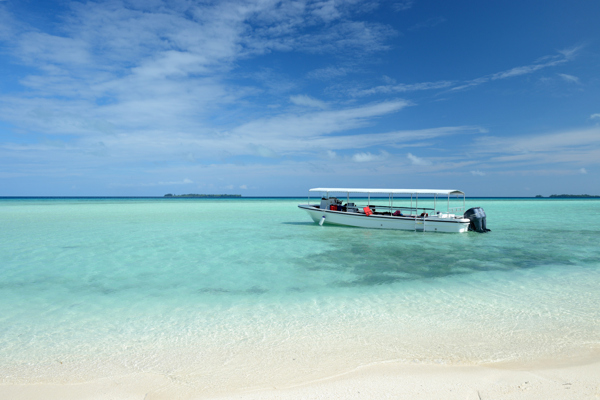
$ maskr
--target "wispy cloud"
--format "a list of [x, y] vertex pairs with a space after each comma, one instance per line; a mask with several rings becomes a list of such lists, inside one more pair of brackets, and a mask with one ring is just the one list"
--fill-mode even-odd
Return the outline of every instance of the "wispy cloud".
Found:
[[311, 97], [307, 95], [295, 95], [290, 97], [291, 102], [296, 105], [316, 108], [325, 109], [329, 107], [326, 102]]
[[[333, 52], [372, 53], [386, 48], [385, 40], [395, 32], [383, 24], [350, 19], [353, 2], [335, 2], [287, 3], [225, 1], [208, 4], [179, 3], [175, 8], [167, 9], [149, 4], [129, 4], [94, 2], [83, 3], [73, 2], [68, 18], [64, 20], [61, 35], [53, 35], [25, 25], [11, 31], [11, 54], [36, 71], [20, 81], [30, 89], [27, 95], [0, 96], [0, 113], [11, 123], [35, 132], [70, 134], [87, 134], [96, 132], [98, 126], [112, 127], [113, 131], [150, 128], [155, 129], [195, 131], [202, 127], [205, 116], [257, 93], [256, 88], [226, 81], [228, 72], [236, 67], [236, 62], [273, 51], [288, 51], [316, 53]], [[5, 17], [15, 24], [10, 15]]]
[[[128, 187], [153, 187], [187, 185], [192, 179], [172, 179], [200, 165], [227, 165], [226, 160], [237, 157], [261, 158], [265, 162], [284, 163], [282, 156], [319, 158], [325, 150], [334, 154], [338, 149], [355, 151], [369, 146], [370, 140], [380, 143], [401, 140], [401, 136], [388, 133], [357, 136], [355, 140], [348, 140], [354, 130], [375, 125], [378, 118], [400, 111], [411, 103], [400, 99], [341, 107], [305, 94], [289, 96], [298, 84], [282, 73], [266, 68], [240, 72], [239, 63], [272, 52], [288, 52], [361, 57], [387, 48], [386, 40], [396, 32], [384, 24], [359, 20], [363, 6], [354, 2], [300, 2], [227, 1], [200, 4], [180, 2], [166, 9], [149, 3], [72, 2], [69, 11], [62, 21], [60, 33], [48, 33], [22, 23], [9, 14], [0, 12], [0, 40], [10, 40], [5, 50], [13, 60], [28, 67], [28, 74], [19, 81], [26, 91], [0, 95], [1, 118], [25, 133], [24, 141], [0, 143], [0, 176], [35, 175], [72, 176], [110, 167], [122, 171], [140, 171], [140, 165], [161, 165], [161, 171], [170, 171], [171, 176], [147, 183], [127, 183]], [[347, 74], [351, 67], [336, 67], [313, 70], [308, 77], [324, 79]], [[260, 101], [265, 94], [273, 96], [276, 107], [269, 108]], [[38, 135], [53, 135], [53, 140], [38, 140]], [[166, 168], [170, 164], [187, 166], [177, 170]], [[249, 186], [242, 181], [236, 186]]]
[[409, 28], [407, 29], [410, 31], [434, 27], [446, 21], [446, 18], [439, 16], [437, 17], [433, 17], [426, 20], [422, 22], [417, 23]]
[[410, 9], [413, 5], [414, 4], [414, 0], [396, 0], [395, 2], [394, 0], [392, 7], [397, 11], [402, 11]]
[[316, 69], [311, 71], [307, 74], [307, 77], [312, 79], [327, 80], [340, 77], [347, 75], [350, 71], [350, 69], [345, 67], [335, 67], [331, 66], [329, 67]]
[[[371, 161], [383, 161], [382, 156], [388, 153], [370, 149], [380, 147], [391, 150], [427, 141], [431, 143], [455, 135], [478, 135], [482, 130], [478, 127], [444, 127], [429, 129], [355, 134], [338, 132], [335, 127], [338, 115], [334, 113], [334, 121], [330, 125], [334, 131], [317, 129], [321, 125], [318, 118], [322, 118], [321, 112], [289, 117], [276, 116], [274, 121], [262, 120], [251, 128], [245, 127], [243, 133], [221, 132], [211, 135], [198, 135], [182, 132], [151, 132], [147, 131], [122, 133], [105, 136], [100, 146], [95, 136], [85, 136], [64, 142], [23, 144], [9, 143], [0, 144], [0, 158], [11, 164], [35, 159], [35, 163], [68, 165], [70, 172], [90, 168], [100, 168], [108, 163], [114, 168], [127, 168], [143, 163], [151, 162], [166, 166], [175, 161], [188, 167], [173, 173], [182, 174], [194, 165], [207, 165], [214, 163], [225, 165], [223, 161], [232, 157], [247, 156], [259, 157], [281, 163], [290, 157], [300, 157], [339, 163], [347, 158], [352, 161], [365, 160], [372, 154]], [[343, 156], [349, 152], [364, 153], [352, 160], [352, 156]], [[88, 156], [93, 152], [103, 152], [93, 159]], [[356, 114], [361, 110], [349, 109], [351, 114]], [[317, 127], [312, 131], [306, 127]], [[297, 131], [295, 124], [301, 126]], [[270, 133], [266, 137], [263, 132]], [[285, 130], [291, 126], [290, 131]]]
[[571, 83], [579, 84], [580, 82], [579, 78], [572, 75], [560, 73], [557, 75], [559, 76], [565, 81]]
[[418, 157], [408, 152], [407, 157], [411, 164], [419, 166], [426, 166], [431, 165], [431, 162], [430, 161], [423, 158]]
[[231, 130], [229, 134], [240, 139], [249, 137], [266, 139], [274, 141], [281, 140], [288, 140], [288, 138], [308, 138], [365, 126], [369, 124], [372, 118], [396, 112], [409, 105], [408, 101], [400, 100], [376, 103], [358, 107], [335, 110], [331, 110], [297, 114], [285, 114], [270, 118], [262, 118], [249, 122]]
[[[352, 97], [369, 96], [379, 94], [386, 94], [401, 93], [417, 91], [446, 89], [448, 91], [455, 91], [462, 90], [498, 80], [507, 79], [523, 75], [531, 74], [542, 69], [562, 64], [571, 60], [577, 53], [581, 47], [575, 47], [571, 49], [560, 51], [555, 55], [544, 57], [536, 62], [529, 65], [516, 67], [503, 71], [465, 81], [459, 81], [445, 80], [430, 82], [423, 82], [408, 84], [390, 84], [377, 86], [366, 89], [358, 89], [354, 88], [347, 91]], [[578, 78], [571, 75], [563, 74], [558, 74], [563, 79], [575, 83], [579, 82]]]
[[114, 186], [140, 187], [146, 187], [163, 186], [186, 185], [191, 184], [194, 182], [191, 180], [186, 178], [180, 181], [157, 182], [149, 183], [138, 183], [124, 184], [118, 183], [120, 184], [114, 184]]
[[428, 90], [441, 89], [451, 87], [454, 83], [450, 81], [440, 81], [436, 82], [424, 82], [412, 84], [383, 85], [368, 89], [358, 90], [353, 90], [349, 93], [353, 96], [365, 96], [386, 93], [386, 94], [393, 93], [402, 93], [407, 92]]
[[504, 151], [519, 153], [530, 153], [550, 151], [557, 151], [581, 147], [600, 145], [600, 129], [596, 128], [591, 129], [573, 130], [565, 132], [558, 132], [539, 135], [534, 135], [506, 138], [483, 138], [479, 139], [482, 144], [486, 144], [491, 151], [495, 147]]
[[580, 49], [580, 46], [569, 49], [559, 51], [557, 55], [547, 56], [532, 64], [523, 66], [516, 67], [489, 75], [471, 80], [449, 89], [453, 91], [460, 90], [479, 85], [492, 81], [500, 80], [533, 73], [542, 69], [555, 66], [566, 63], [572, 59]]
[[[378, 1], [324, 0], [281, 2], [266, 0], [233, 0], [201, 2], [176, 1], [165, 4], [153, 1], [63, 2], [66, 13], [45, 20], [54, 27], [31, 26], [9, 13], [9, 2], [0, 0], [0, 39], [3, 43], [3, 53], [15, 77], [0, 94], [0, 118], [6, 133], [0, 144], [0, 176], [100, 176], [130, 187], [160, 187], [190, 185], [217, 188], [256, 190], [257, 177], [280, 177], [280, 183], [288, 184], [295, 179], [320, 179], [326, 171], [372, 178], [373, 170], [395, 177], [404, 168], [419, 174], [459, 171], [465, 176], [497, 173], [501, 166], [510, 166], [513, 171], [533, 165], [563, 162], [571, 175], [594, 168], [600, 158], [599, 131], [574, 130], [535, 136], [505, 134], [497, 130], [491, 137], [481, 127], [468, 125], [470, 116], [464, 114], [451, 126], [442, 126], [435, 115], [419, 126], [409, 113], [417, 108], [415, 98], [425, 93], [446, 93], [547, 70], [574, 60], [580, 48], [576, 46], [513, 68], [466, 80], [433, 78], [399, 83], [380, 65], [388, 61], [380, 52], [398, 48], [404, 38], [384, 19], [369, 13], [380, 7], [388, 13], [391, 7]], [[576, 84], [586, 80], [584, 68], [576, 76], [554, 71], [554, 79]], [[452, 20], [412, 19], [413, 29], [426, 28]], [[399, 1], [390, 6], [399, 11], [410, 9], [414, 1]], [[473, 148], [451, 137], [473, 135]], [[588, 117], [595, 122], [600, 119], [597, 113]], [[364, 85], [371, 78], [374, 87]], [[213, 183], [217, 174], [222, 183]], [[544, 166], [538, 170], [558, 170]]]
[[369, 152], [363, 152], [357, 153], [352, 156], [352, 160], [356, 162], [362, 163], [367, 162], [385, 160], [389, 155], [390, 154], [384, 151], [381, 151], [380, 154], [373, 154]]
[[505, 138], [495, 137], [483, 137], [476, 139], [472, 152], [479, 154], [485, 154], [488, 160], [495, 163], [518, 164], [525, 165], [530, 164], [587, 163], [598, 164], [600, 159], [600, 128], [593, 128], [549, 133], [545, 134]]

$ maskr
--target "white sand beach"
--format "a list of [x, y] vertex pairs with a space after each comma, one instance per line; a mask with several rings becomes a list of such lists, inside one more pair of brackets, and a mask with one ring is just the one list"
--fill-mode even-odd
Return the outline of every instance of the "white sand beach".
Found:
[[433, 365], [411, 365], [396, 363], [386, 363], [368, 366], [340, 375], [292, 386], [280, 385], [233, 392], [212, 391], [180, 378], [151, 374], [138, 374], [73, 384], [0, 385], [0, 399], [118, 400], [135, 399], [153, 400], [192, 399], [246, 400], [263, 399], [449, 399], [474, 400], [495, 399], [600, 399], [600, 361], [581, 365], [521, 368], [517, 365], [457, 366]]

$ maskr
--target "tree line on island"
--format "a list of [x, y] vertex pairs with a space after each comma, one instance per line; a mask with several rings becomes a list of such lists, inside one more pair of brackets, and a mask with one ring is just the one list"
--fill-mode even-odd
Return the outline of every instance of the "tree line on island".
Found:
[[[584, 194], [580, 195], [566, 194], [559, 194], [561, 195], [555, 194], [553, 194], [547, 197], [552, 198], [600, 198], [600, 196], [596, 195], [592, 195]], [[539, 195], [534, 196], [537, 198], [542, 198], [545, 196]]]
[[183, 197], [190, 198], [188, 197], [207, 198], [239, 198], [243, 196], [239, 194], [183, 194], [179, 195], [175, 194], [172, 194], [168, 193], [170, 194], [165, 194], [164, 197]]

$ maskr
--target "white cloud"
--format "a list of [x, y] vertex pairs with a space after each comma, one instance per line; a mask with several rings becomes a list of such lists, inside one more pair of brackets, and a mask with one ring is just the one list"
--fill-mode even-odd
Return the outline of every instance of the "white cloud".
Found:
[[325, 67], [327, 68], [322, 68], [311, 71], [307, 74], [307, 77], [312, 79], [327, 80], [347, 75], [351, 71], [347, 68], [341, 67]]
[[247, 145], [248, 151], [246, 154], [251, 154], [262, 157], [267, 158], [275, 158], [279, 157], [279, 154], [267, 147], [262, 145], [258, 145], [254, 143], [250, 143]]
[[522, 154], [544, 152], [559, 152], [577, 148], [587, 148], [600, 146], [600, 128], [595, 128], [578, 130], [564, 131], [539, 135], [533, 135], [505, 138], [497, 138], [489, 137], [480, 139], [479, 143], [487, 148], [488, 151], [498, 151]]
[[454, 83], [450, 81], [438, 81], [436, 82], [426, 82], [411, 84], [385, 85], [375, 87], [370, 89], [358, 90], [354, 89], [349, 93], [353, 96], [364, 96], [385, 93], [383, 94], [396, 93], [401, 93], [406, 92], [439, 89], [447, 88], [453, 85]]
[[34, 32], [22, 34], [19, 38], [19, 42], [16, 48], [21, 59], [29, 64], [37, 64], [43, 66], [50, 64], [66, 65], [78, 67], [91, 62], [92, 58], [90, 52], [89, 44], [78, 38], [74, 38], [55, 36], [44, 33]]
[[440, 24], [446, 21], [446, 18], [438, 16], [439, 17], [433, 17], [426, 20], [422, 22], [420, 22], [414, 25], [407, 29], [410, 31], [426, 28], [430, 28]]
[[[262, 61], [254, 57], [280, 52], [326, 54], [322, 61], [335, 64], [306, 73], [307, 78], [330, 80], [353, 73], [368, 72], [364, 56], [388, 48], [386, 39], [397, 33], [385, 25], [360, 19], [366, 3], [354, 1], [279, 2], [278, 1], [174, 2], [165, 7], [155, 2], [70, 2], [66, 13], [58, 16], [61, 28], [45, 32], [43, 26], [29, 27], [6, 13], [0, 15], [0, 40], [9, 40], [3, 55], [13, 63], [22, 65], [19, 82], [26, 90], [0, 93], [0, 115], [3, 122], [11, 124], [23, 135], [10, 144], [6, 138], [0, 145], [0, 175], [91, 176], [90, 171], [118, 171], [131, 174], [129, 182], [148, 182], [136, 186], [188, 185], [194, 182], [182, 176], [193, 176], [198, 185], [209, 183], [208, 179], [241, 174], [239, 189], [257, 188], [253, 176], [262, 176], [306, 173], [306, 165], [314, 162], [316, 173], [324, 171], [316, 164], [346, 166], [354, 173], [372, 174], [373, 163], [392, 174], [408, 164], [431, 166], [426, 170], [469, 170], [483, 164], [477, 157], [496, 160], [491, 162], [512, 164], [525, 163], [587, 161], [564, 168], [572, 173], [584, 164], [591, 168], [600, 160], [600, 146], [593, 138], [597, 133], [566, 132], [563, 138], [549, 134], [538, 137], [490, 138], [467, 156], [446, 153], [436, 159], [448, 136], [478, 134], [484, 130], [471, 126], [445, 126], [426, 129], [388, 131], [377, 124], [380, 119], [393, 116], [414, 103], [400, 99], [363, 104], [357, 97], [465, 87], [526, 74], [569, 61], [578, 49], [569, 49], [527, 65], [467, 81], [444, 80], [397, 84], [392, 78], [383, 80], [384, 85], [354, 91], [346, 103], [320, 101], [295, 74], [266, 68], [256, 70]], [[432, 146], [427, 159], [412, 155], [394, 157], [378, 148], [397, 151], [405, 147]], [[409, 9], [413, 1], [405, 1], [395, 8]]]
[[[0, 143], [0, 159], [9, 165], [30, 163], [24, 160], [35, 160], [35, 165], [41, 164], [48, 165], [68, 163], [70, 172], [91, 169], [101, 169], [108, 163], [114, 168], [126, 169], [150, 161], [154, 163], [167, 164], [172, 161], [183, 162], [187, 165], [198, 165], [213, 162], [223, 163], [228, 157], [248, 155], [264, 157], [282, 163], [286, 156], [312, 158], [327, 161], [343, 162], [345, 158], [340, 156], [336, 150], [357, 150], [382, 146], [389, 148], [419, 145], [424, 141], [432, 143], [436, 140], [455, 135], [470, 135], [480, 133], [479, 127], [445, 127], [420, 130], [354, 134], [324, 131], [306, 132], [300, 137], [293, 127], [289, 132], [286, 128], [299, 117], [294, 114], [291, 120], [279, 116], [280, 122], [272, 127], [274, 133], [263, 137], [261, 126], [244, 134], [225, 132], [216, 132], [212, 135], [197, 135], [185, 132], [151, 131], [136, 131], [104, 135], [100, 147], [96, 136], [85, 136], [71, 140], [30, 144]], [[103, 157], [88, 157], [92, 152], [103, 153]], [[314, 113], [308, 113], [303, 117], [311, 120], [315, 118]], [[176, 173], [187, 173], [185, 169]], [[347, 161], [353, 161], [351, 156]]]
[[[237, 134], [230, 136], [231, 140], [226, 143], [224, 142], [203, 140], [206, 148], [226, 148], [228, 152], [235, 154], [244, 150], [241, 145], [249, 140], [256, 144], [262, 143], [280, 154], [297, 155], [308, 152], [321, 153], [325, 150], [329, 158], [333, 156], [336, 150], [350, 150], [380, 146], [400, 147], [426, 140], [431, 140], [453, 135], [476, 134], [481, 130], [477, 127], [446, 127], [408, 131], [401, 131], [378, 133], [374, 132], [361, 134], [342, 134], [323, 129], [330, 124], [324, 119], [322, 124], [296, 132], [296, 125], [308, 127], [307, 123], [296, 120], [296, 116], [290, 120], [283, 118], [269, 129], [260, 129], [244, 130], [244, 134]], [[283, 135], [260, 135], [264, 132], [283, 132]], [[312, 120], [316, 115], [310, 114], [305, 117]]]
[[353, 161], [361, 163], [375, 161], [380, 161], [386, 159], [389, 155], [386, 151], [381, 151], [379, 155], [370, 153], [371, 152], [363, 152], [357, 153], [352, 156]]
[[[337, 53], [343, 51], [359, 50], [366, 54], [388, 48], [383, 41], [397, 32], [383, 24], [353, 20], [350, 18], [352, 13], [335, 6], [334, 2], [318, 3], [307, 6], [303, 3], [287, 2], [282, 3], [268, 2], [258, 2], [257, 10], [252, 10], [245, 15], [250, 23], [257, 24], [247, 28], [254, 34], [240, 41], [244, 47], [252, 52], [263, 53], [275, 50], [282, 51], [299, 50], [314, 53]], [[356, 7], [359, 11], [362, 4], [352, 4], [348, 1], [346, 8]], [[310, 32], [302, 30], [307, 26], [311, 28]], [[256, 12], [256, 16], [252, 18], [252, 12]], [[342, 15], [346, 17], [337, 18]]]
[[537, 62], [529, 65], [516, 67], [507, 70], [471, 80], [450, 89], [454, 91], [480, 85], [492, 81], [505, 79], [523, 75], [530, 74], [539, 70], [550, 67], [562, 64], [570, 61], [579, 50], [581, 47], [575, 47], [570, 49], [559, 51], [557, 55], [548, 56], [544, 57]]
[[282, 141], [288, 142], [292, 139], [317, 137], [324, 135], [365, 126], [374, 118], [396, 112], [410, 104], [403, 100], [396, 100], [387, 102], [375, 103], [357, 107], [336, 110], [322, 111], [294, 114], [283, 114], [270, 118], [262, 118], [241, 125], [231, 130], [230, 135], [240, 139], [255, 138], [257, 142], [266, 140], [275, 142]]
[[[349, 94], [356, 97], [378, 94], [401, 93], [415, 91], [445, 89], [452, 91], [460, 90], [484, 84], [492, 81], [505, 79], [523, 75], [530, 74], [542, 69], [562, 64], [570, 61], [579, 50], [580, 46], [567, 50], [559, 51], [557, 55], [547, 56], [530, 65], [515, 67], [508, 70], [461, 82], [446, 80], [431, 82], [423, 82], [410, 84], [382, 85], [367, 89], [353, 89], [349, 91]], [[579, 83], [578, 78], [567, 74], [558, 74], [564, 79], [570, 82]]]
[[193, 182], [193, 181], [187, 178], [186, 178], [181, 181], [160, 182], [157, 183], [157, 185], [183, 185], [192, 184]]
[[565, 81], [570, 83], [574, 83], [578, 84], [580, 83], [579, 78], [572, 75], [565, 74], [559, 73], [558, 75]]
[[392, 7], [397, 11], [402, 11], [407, 10], [411, 8], [414, 2], [414, 0], [398, 0], [393, 3]]
[[509, 165], [555, 164], [564, 163], [580, 163], [584, 162], [596, 164], [600, 163], [600, 128], [595, 128], [555, 132], [544, 134], [513, 137], [487, 137], [477, 138], [472, 146], [471, 153], [475, 157], [480, 156], [493, 163]]
[[592, 114], [590, 117], [590, 119], [600, 119], [600, 113], [594, 113], [596, 114]]
[[471, 171], [470, 171], [472, 175], [477, 176], [485, 176], [485, 173], [479, 170], [473, 170]]
[[328, 22], [337, 19], [341, 17], [340, 11], [336, 7], [336, 3], [332, 0], [327, 0], [325, 1], [321, 1], [316, 3], [312, 5], [311, 13], [316, 16]]
[[326, 102], [313, 98], [307, 95], [295, 95], [290, 97], [291, 102], [296, 105], [324, 109], [329, 108]]
[[412, 165], [423, 166], [431, 165], [431, 162], [427, 160], [416, 156], [408, 152], [407, 157]]
[[581, 168], [579, 171], [579, 173], [583, 174], [587, 174], [587, 170], [585, 168]]
[[191, 180], [186, 178], [180, 181], [163, 181], [151, 183], [147, 183], [125, 184], [114, 184], [114, 186], [140, 187], [147, 187], [162, 186], [185, 185], [191, 184], [194, 182]]
[[[227, 73], [237, 67], [237, 63], [255, 55], [276, 50], [318, 53], [322, 51], [368, 53], [386, 48], [383, 41], [392, 34], [391, 29], [381, 24], [353, 20], [362, 6], [354, 3], [315, 2], [310, 4], [285, 2], [247, 2], [179, 3], [167, 9], [150, 3], [74, 2], [61, 24], [61, 36], [49, 34], [22, 24], [10, 34], [12, 56], [36, 71], [20, 81], [30, 89], [26, 96], [0, 96], [0, 115], [18, 127], [42, 133], [87, 134], [96, 132], [88, 124], [111, 126], [118, 131], [129, 131], [137, 129], [159, 129], [199, 132], [204, 126], [205, 116], [223, 112], [223, 106], [238, 103], [240, 99], [261, 92], [255, 88], [226, 83]], [[304, 105], [323, 108], [326, 103], [307, 97], [294, 99]], [[12, 25], [15, 17], [3, 15]]]
[[575, 57], [578, 52], [585, 46], [582, 45], [578, 45], [580, 46], [574, 46], [574, 47], [561, 50], [557, 51], [561, 54], [568, 60], [569, 60]]

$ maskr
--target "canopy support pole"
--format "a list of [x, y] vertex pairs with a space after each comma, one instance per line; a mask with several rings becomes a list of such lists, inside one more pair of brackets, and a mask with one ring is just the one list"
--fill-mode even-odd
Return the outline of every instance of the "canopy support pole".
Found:
[[415, 205], [416, 213], [418, 216], [418, 192], [416, 195], [416, 200]]

